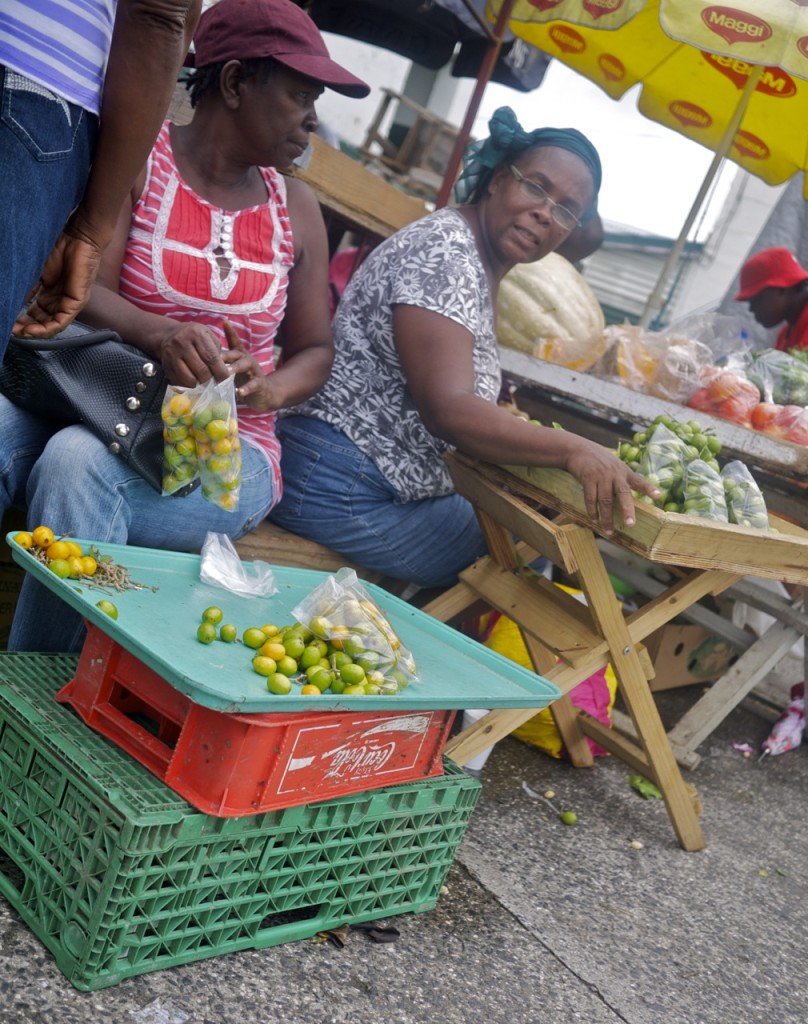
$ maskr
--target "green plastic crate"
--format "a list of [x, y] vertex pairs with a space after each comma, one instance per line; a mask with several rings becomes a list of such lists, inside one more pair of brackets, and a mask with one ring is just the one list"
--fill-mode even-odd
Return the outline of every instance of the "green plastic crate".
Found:
[[200, 813], [121, 750], [92, 731], [71, 711], [52, 698], [74, 673], [76, 657], [65, 655], [0, 654], [0, 892], [50, 951], [67, 979], [78, 989], [93, 990], [113, 985], [125, 978], [217, 955], [299, 940], [340, 925], [433, 908], [478, 799], [481, 784], [446, 759], [444, 775], [313, 804], [239, 818], [217, 818]]

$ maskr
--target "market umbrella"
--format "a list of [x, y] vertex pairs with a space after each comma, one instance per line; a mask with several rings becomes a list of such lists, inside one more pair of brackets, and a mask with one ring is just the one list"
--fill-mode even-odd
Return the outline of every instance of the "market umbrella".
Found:
[[[487, 15], [501, 32], [503, 12], [507, 12], [507, 29], [582, 74], [616, 100], [638, 83], [641, 87], [638, 107], [643, 114], [714, 150], [715, 157], [643, 314], [642, 323], [648, 323], [660, 307], [665, 282], [677, 261], [721, 162], [727, 157], [771, 184], [779, 184], [808, 169], [808, 70], [808, 0], [736, 0], [725, 5], [693, 0], [488, 0]], [[808, 199], [808, 176], [803, 191]]]

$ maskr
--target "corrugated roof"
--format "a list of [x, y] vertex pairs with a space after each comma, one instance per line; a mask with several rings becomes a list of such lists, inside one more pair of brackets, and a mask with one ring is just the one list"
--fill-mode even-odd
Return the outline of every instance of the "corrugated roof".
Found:
[[[636, 321], [641, 315], [662, 271], [666, 259], [674, 244], [674, 240], [612, 223], [604, 223], [604, 243], [599, 250], [587, 258], [584, 264], [584, 275], [604, 310], [608, 322]], [[685, 245], [677, 272], [669, 282], [667, 290], [674, 295], [683, 274], [687, 273], [703, 250], [703, 244], [690, 242]]]

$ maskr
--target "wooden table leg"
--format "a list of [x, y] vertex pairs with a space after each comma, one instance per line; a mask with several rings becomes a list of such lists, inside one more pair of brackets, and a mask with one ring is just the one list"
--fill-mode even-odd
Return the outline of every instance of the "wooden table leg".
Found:
[[617, 602], [592, 531], [582, 528], [569, 535], [569, 539], [575, 553], [578, 567], [578, 582], [585, 596], [597, 630], [608, 641], [611, 662], [617, 678], [621, 694], [634, 724], [640, 744], [654, 781], [662, 793], [671, 822], [682, 847], [690, 852], [701, 849], [707, 844], [699, 823], [691, 791], [684, 782], [669, 743], [636, 649], [630, 638], [622, 611]]

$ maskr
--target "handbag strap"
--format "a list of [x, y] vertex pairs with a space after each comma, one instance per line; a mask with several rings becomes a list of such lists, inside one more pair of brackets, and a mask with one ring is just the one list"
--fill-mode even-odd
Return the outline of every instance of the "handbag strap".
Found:
[[23, 349], [38, 351], [45, 351], [83, 347], [109, 341], [121, 341], [119, 334], [112, 329], [101, 329], [95, 330], [83, 324], [74, 322], [62, 332], [50, 338], [29, 338], [12, 336], [8, 345], [15, 345]]

